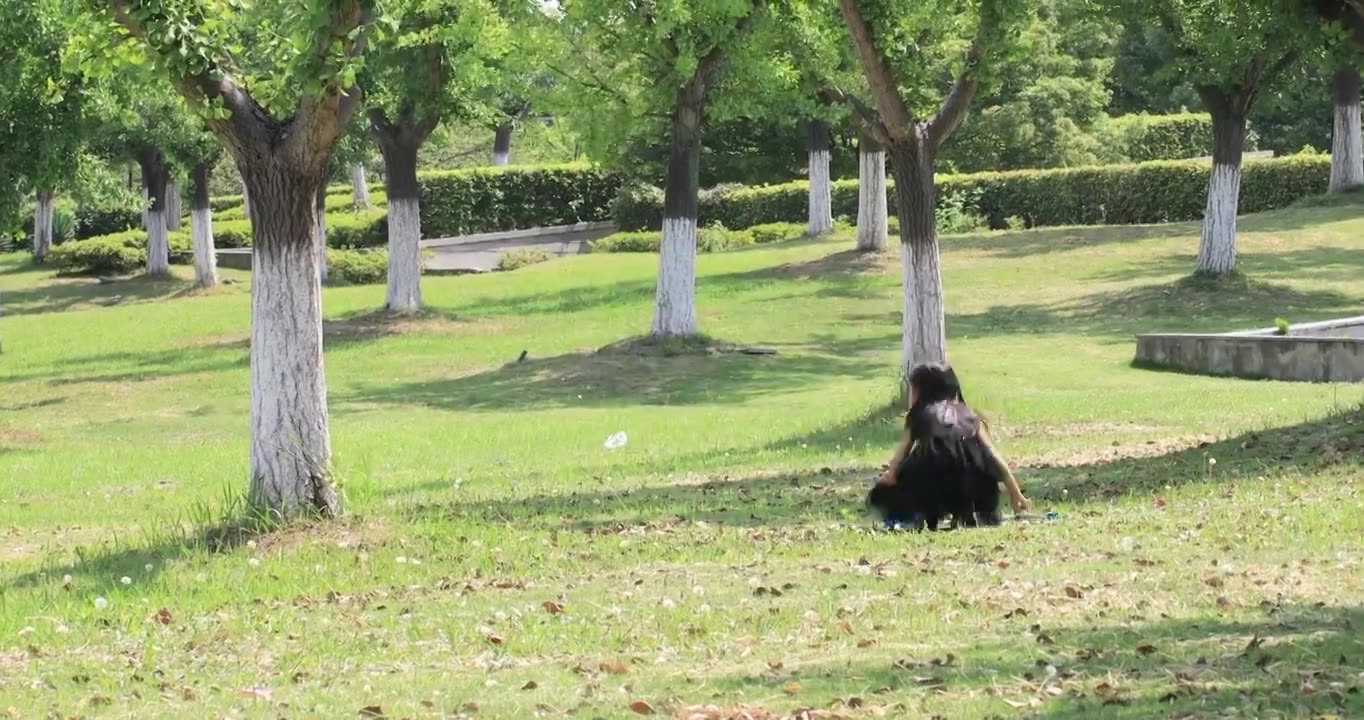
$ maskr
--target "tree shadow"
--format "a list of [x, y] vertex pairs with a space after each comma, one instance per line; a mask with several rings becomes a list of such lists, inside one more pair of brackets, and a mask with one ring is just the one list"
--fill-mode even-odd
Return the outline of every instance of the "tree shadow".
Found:
[[[884, 465], [818, 469], [790, 472], [693, 474], [690, 482], [558, 493], [545, 492], [494, 501], [451, 499], [413, 502], [402, 510], [414, 518], [600, 533], [663, 531], [697, 521], [730, 526], [796, 526], [840, 521], [851, 522], [870, 517], [864, 503], [865, 494]], [[1020, 463], [1015, 473], [1037, 511], [1056, 503], [1106, 505], [1118, 497], [1169, 492], [1169, 488], [1198, 484], [1235, 485], [1258, 477], [1359, 466], [1364, 455], [1364, 409], [1354, 409], [1299, 425], [1246, 433], [1220, 442], [1176, 445], [1155, 442], [1128, 448], [1100, 447], [1061, 463]], [[902, 415], [888, 404], [853, 418], [742, 452], [731, 452], [728, 467], [747, 465], [746, 455], [795, 447], [831, 451], [873, 438], [884, 445], [888, 457], [902, 425]], [[448, 481], [391, 489], [390, 496], [414, 497], [450, 487]], [[714, 452], [669, 459], [669, 465], [702, 468], [716, 460]], [[648, 472], [651, 460], [612, 467], [612, 473]], [[521, 487], [542, 487], [528, 481]]]
[[[706, 689], [716, 697], [778, 695], [783, 687], [794, 682], [806, 697], [827, 694], [847, 700], [849, 688], [866, 688], [871, 694], [852, 705], [876, 705], [878, 695], [907, 700], [932, 694], [955, 698], [988, 697], [1000, 713], [1039, 719], [1244, 716], [1349, 717], [1364, 711], [1364, 694], [1357, 674], [1364, 665], [1364, 638], [1354, 628], [1364, 621], [1364, 606], [1276, 603], [1260, 608], [1265, 617], [1241, 620], [1185, 618], [1115, 621], [1083, 628], [1039, 629], [1036, 618], [1018, 617], [997, 622], [1020, 640], [941, 648], [929, 656], [872, 662], [843, 660], [761, 672], [706, 678]], [[918, 714], [900, 704], [903, 715]]]
[[421, 406], [445, 410], [537, 410], [568, 407], [618, 407], [648, 405], [683, 405], [707, 403], [741, 403], [755, 397], [838, 376], [864, 378], [879, 376], [882, 369], [873, 364], [840, 357], [817, 355], [750, 355], [732, 352], [651, 356], [601, 351], [589, 353], [575, 353], [510, 363], [500, 368], [465, 376], [391, 385], [373, 384], [339, 400], [347, 402]]
[[119, 306], [142, 302], [173, 299], [195, 292], [191, 283], [176, 277], [159, 277], [143, 275], [107, 283], [91, 278], [68, 279], [62, 278], [36, 287], [4, 292], [0, 296], [4, 304], [6, 314], [12, 316], [56, 313], [89, 308]]
[[1016, 334], [1090, 334], [1128, 339], [1134, 334], [1153, 332], [1227, 332], [1273, 325], [1274, 318], [1289, 315], [1307, 321], [1357, 312], [1361, 299], [1333, 290], [1304, 290], [1242, 276], [1221, 281], [1187, 277], [1174, 281], [1103, 292], [1060, 303], [997, 306], [980, 313], [949, 314], [946, 325], [953, 336]]
[[1005, 259], [1016, 259], [1115, 244], [1128, 244], [1148, 240], [1197, 235], [1199, 225], [1188, 223], [1109, 226], [1075, 226], [1042, 228], [1012, 231], [999, 231], [986, 234], [954, 235], [943, 236], [941, 243], [943, 251], [966, 250], [984, 252], [992, 256]]

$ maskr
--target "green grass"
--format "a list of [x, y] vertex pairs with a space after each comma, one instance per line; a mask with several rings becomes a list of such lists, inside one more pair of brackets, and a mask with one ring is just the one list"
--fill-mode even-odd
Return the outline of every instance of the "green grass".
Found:
[[[776, 357], [705, 351], [593, 353], [648, 328], [657, 258], [646, 255], [590, 255], [538, 264], [507, 274], [425, 279], [426, 314], [398, 322], [378, 316], [383, 287], [327, 288], [327, 358], [335, 464], [348, 511], [342, 521], [251, 536], [221, 533], [246, 485], [249, 276], [205, 295], [185, 292], [186, 282], [60, 280], [0, 255], [0, 488], [0, 709], [22, 717], [351, 717], [374, 705], [392, 717], [631, 717], [638, 701], [666, 716], [688, 706], [833, 709], [851, 716], [1111, 718], [1360, 715], [1364, 664], [1359, 480], [1364, 439], [1358, 387], [1235, 381], [1132, 369], [1134, 332], [1239, 329], [1357, 314], [1364, 294], [1364, 217], [1345, 207], [1300, 208], [1243, 220], [1242, 279], [1216, 287], [1181, 280], [1195, 261], [1196, 226], [1054, 229], [945, 238], [943, 259], [952, 357], [1039, 510], [1056, 510], [1059, 522], [1012, 522], [999, 529], [917, 536], [874, 533], [859, 500], [897, 435], [884, 403], [893, 394], [898, 325], [896, 262], [854, 256], [848, 235], [699, 257], [700, 326], [718, 344], [772, 346]], [[602, 442], [620, 430], [630, 444], [612, 452]]]

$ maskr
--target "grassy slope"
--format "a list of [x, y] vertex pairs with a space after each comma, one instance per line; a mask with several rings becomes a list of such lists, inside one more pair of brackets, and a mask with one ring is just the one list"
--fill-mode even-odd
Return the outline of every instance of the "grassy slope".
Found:
[[[351, 512], [336, 526], [277, 534], [213, 553], [185, 540], [246, 486], [248, 278], [202, 297], [174, 283], [54, 281], [0, 256], [4, 352], [0, 362], [0, 708], [88, 715], [342, 717], [376, 704], [393, 716], [457, 715], [516, 717], [581, 709], [589, 716], [623, 716], [640, 699], [658, 706], [750, 703], [781, 710], [836, 705], [849, 712], [1074, 717], [1202, 716], [1235, 707], [1255, 715], [1364, 711], [1356, 687], [1364, 666], [1360, 608], [1359, 389], [1189, 377], [1129, 369], [1133, 332], [1166, 329], [1223, 330], [1356, 314], [1364, 294], [1364, 220], [1349, 207], [1288, 211], [1246, 220], [1242, 261], [1254, 280], [1213, 294], [1175, 281], [1194, 264], [1195, 226], [1063, 229], [947, 238], [944, 258], [953, 358], [1039, 506], [1060, 511], [1061, 522], [917, 538], [870, 533], [858, 503], [872, 468], [888, 455], [895, 428], [877, 409], [891, 393], [898, 335], [897, 272], [844, 254], [849, 238], [702, 257], [700, 322], [717, 339], [776, 346], [778, 357], [647, 358], [589, 353], [648, 326], [655, 257], [591, 255], [491, 276], [427, 279], [428, 316], [394, 325], [365, 314], [382, 303], [382, 287], [330, 289], [324, 297], [335, 460]], [[631, 443], [613, 453], [601, 441], [623, 429]]]

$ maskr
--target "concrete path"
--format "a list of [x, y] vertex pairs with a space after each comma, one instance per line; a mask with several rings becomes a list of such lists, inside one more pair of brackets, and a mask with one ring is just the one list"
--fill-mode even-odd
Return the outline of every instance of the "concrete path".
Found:
[[[556, 257], [584, 253], [590, 242], [616, 232], [611, 222], [597, 222], [572, 225], [421, 240], [422, 249], [434, 255], [424, 260], [424, 274], [458, 274], [486, 272], [495, 269], [502, 255], [512, 250], [531, 249], [545, 250]], [[246, 270], [251, 270], [251, 249], [218, 249], [218, 266]]]
[[611, 223], [585, 223], [576, 225], [425, 240], [420, 245], [435, 256], [426, 257], [423, 270], [429, 274], [451, 274], [485, 272], [495, 269], [502, 255], [510, 251], [527, 249], [544, 250], [555, 256], [579, 254], [586, 251], [590, 242], [615, 232]]

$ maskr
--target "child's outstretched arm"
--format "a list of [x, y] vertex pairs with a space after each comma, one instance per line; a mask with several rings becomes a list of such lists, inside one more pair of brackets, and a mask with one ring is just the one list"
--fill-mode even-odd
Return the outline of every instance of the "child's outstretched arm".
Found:
[[1029, 507], [1030, 503], [1023, 494], [1016, 479], [1008, 465], [990, 441], [984, 428], [981, 428], [980, 437], [1005, 482], [1006, 489], [1009, 495], [1011, 506], [1016, 515]]

